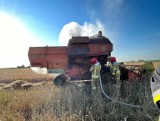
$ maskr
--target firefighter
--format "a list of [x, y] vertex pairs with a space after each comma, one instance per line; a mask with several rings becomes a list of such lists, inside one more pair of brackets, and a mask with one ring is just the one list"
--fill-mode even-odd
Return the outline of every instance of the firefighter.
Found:
[[119, 68], [119, 64], [117, 62], [116, 58], [114, 57], [109, 56], [108, 59], [110, 67], [112, 74], [113, 80], [114, 80], [116, 84], [115, 87], [116, 85], [117, 95], [120, 95], [120, 86], [121, 88], [120, 74], [121, 74]]
[[[156, 107], [158, 107], [160, 111], [160, 64], [156, 69], [151, 77], [150, 81], [151, 85], [151, 88], [153, 99], [154, 104], [158, 106]], [[158, 121], [160, 121], [160, 116], [159, 119]]]
[[98, 58], [92, 58], [91, 61], [92, 67], [91, 65], [90, 71], [92, 74], [91, 87], [92, 85], [92, 91], [95, 91], [99, 86], [99, 82], [98, 81], [101, 68], [101, 66], [97, 59]]

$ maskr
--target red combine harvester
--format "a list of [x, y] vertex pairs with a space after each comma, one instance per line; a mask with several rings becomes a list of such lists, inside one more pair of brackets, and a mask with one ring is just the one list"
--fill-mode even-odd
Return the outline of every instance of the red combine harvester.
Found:
[[68, 45], [69, 46], [56, 46], [48, 47], [50, 46], [42, 47], [31, 47], [30, 46], [28, 55], [31, 67], [38, 72], [53, 73], [57, 72], [62, 73], [56, 77], [53, 81], [55, 85], [60, 86], [64, 85], [68, 79], [69, 80], [71, 81], [78, 80], [90, 80], [91, 78], [91, 74], [89, 70], [91, 66], [90, 59], [94, 57], [96, 57], [102, 65], [106, 64], [106, 60], [109, 55], [111, 55], [111, 53], [113, 49], [113, 45], [108, 38], [105, 37], [101, 35], [96, 35], [91, 37], [85, 36], [74, 36], [69, 40]]
[[[60, 73], [53, 81], [55, 85], [60, 86], [62, 86], [66, 84], [66, 82], [77, 82], [77, 80], [80, 80], [86, 83], [90, 80], [91, 80], [91, 73], [89, 70], [91, 66], [91, 61], [90, 63], [91, 58], [96, 57], [102, 66], [101, 72], [101, 76], [102, 80], [105, 83], [109, 81], [112, 77], [112, 75], [109, 67], [104, 66], [104, 64], [106, 64], [107, 57], [110, 56], [113, 49], [113, 45], [108, 38], [105, 37], [100, 34], [91, 37], [85, 36], [76, 36], [71, 38], [68, 43], [68, 46], [57, 46], [47, 47], [49, 46], [43, 47], [30, 47], [29, 50], [28, 55], [31, 67], [33, 71], [37, 73], [44, 74]], [[140, 70], [132, 69], [127, 69], [127, 68], [120, 65], [121, 76], [121, 80], [131, 80], [140, 79], [141, 75]], [[139, 72], [137, 74], [135, 70]]]

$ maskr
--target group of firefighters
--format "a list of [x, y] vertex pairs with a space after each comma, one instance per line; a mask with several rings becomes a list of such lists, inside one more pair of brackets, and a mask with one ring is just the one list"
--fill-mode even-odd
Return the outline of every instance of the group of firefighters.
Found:
[[[110, 70], [112, 74], [112, 81], [113, 79], [116, 83], [116, 89], [118, 92], [119, 95], [120, 93], [120, 88], [121, 84], [120, 79], [120, 73], [119, 66], [115, 57], [113, 57], [109, 56], [106, 61], [105, 67], [106, 66], [110, 66]], [[91, 61], [92, 66], [91, 66], [90, 70], [92, 73], [92, 77], [91, 84], [92, 90], [94, 93], [97, 89], [98, 87], [99, 89], [99, 81], [98, 83], [99, 79], [101, 67], [101, 66], [100, 62], [96, 59], [98, 58], [92, 58]], [[106, 63], [110, 62], [109, 63], [109, 64]]]
[[[158, 106], [156, 107], [158, 107], [160, 111], [160, 64], [155, 70], [151, 77], [150, 81], [151, 85], [151, 88], [153, 100], [154, 104]], [[121, 84], [120, 77], [121, 72], [120, 74], [119, 66], [117, 62], [115, 57], [112, 57], [110, 55], [106, 61], [106, 66], [108, 66], [107, 63], [109, 62], [110, 69], [112, 74], [113, 80], [115, 80], [116, 84], [116, 87], [119, 92], [120, 95], [120, 88]], [[96, 59], [98, 58], [92, 58], [91, 61], [92, 66], [91, 66], [90, 70], [92, 73], [92, 82], [91, 80], [92, 91], [95, 92], [99, 86], [99, 78], [100, 74], [101, 66], [100, 62]], [[158, 121], [160, 121], [160, 116], [159, 119]]]

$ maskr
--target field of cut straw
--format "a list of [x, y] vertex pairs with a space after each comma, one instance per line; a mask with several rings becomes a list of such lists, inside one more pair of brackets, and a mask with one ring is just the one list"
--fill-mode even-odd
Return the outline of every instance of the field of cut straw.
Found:
[[[47, 82], [44, 84], [25, 89], [21, 89], [3, 90], [3, 88], [0, 92], [0, 120], [3, 121], [156, 121], [159, 114], [158, 109], [154, 106], [151, 95], [150, 88], [149, 79], [135, 81], [129, 84], [125, 83], [122, 87], [123, 96], [119, 96], [114, 93], [114, 86], [112, 92], [113, 93], [112, 98], [124, 103], [127, 103], [141, 106], [141, 108], [137, 108], [123, 105], [124, 104], [119, 104], [113, 101], [108, 100], [104, 95], [102, 95], [100, 90], [93, 94], [89, 93], [91, 88], [88, 86], [78, 86], [73, 84], [62, 88], [58, 88], [53, 85], [51, 77], [42, 77], [42, 75], [37, 75], [35, 76], [31, 71], [30, 75], [29, 72], [31, 70], [22, 70], [24, 69], [18, 71], [15, 69], [9, 71], [13, 72], [11, 73], [7, 72], [8, 74], [5, 73], [6, 70], [0, 70], [1, 77], [3, 78], [1, 82], [5, 83], [5, 79], [9, 83], [15, 80], [33, 81], [38, 80], [37, 83], [41, 79]], [[15, 77], [10, 75], [15, 75], [18, 77]], [[19, 77], [16, 75], [22, 75]], [[27, 75], [26, 73], [24, 72], [27, 71]], [[32, 80], [32, 75], [33, 75], [33, 79]]]
[[47, 75], [37, 74], [33, 72], [30, 68], [18, 68], [20, 69], [14, 68], [16, 69], [0, 69], [0, 83], [8, 83], [12, 82], [16, 80], [24, 80], [32, 82], [48, 81], [52, 79], [54, 76], [55, 75]]

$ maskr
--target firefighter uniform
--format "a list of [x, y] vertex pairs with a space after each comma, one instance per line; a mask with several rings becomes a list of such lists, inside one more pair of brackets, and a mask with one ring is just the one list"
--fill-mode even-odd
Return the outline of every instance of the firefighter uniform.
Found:
[[119, 65], [116, 63], [115, 65], [114, 62], [111, 66], [111, 70], [112, 74], [113, 75], [116, 82], [116, 84], [120, 82], [120, 74]]
[[114, 81], [115, 79], [116, 85], [117, 94], [120, 94], [121, 81], [120, 80], [120, 73], [119, 66], [117, 62], [115, 62], [109, 67], [111, 67], [111, 71], [113, 76]]
[[90, 70], [92, 74], [92, 78], [91, 82], [92, 90], [95, 90], [98, 86], [99, 88], [99, 84], [98, 81], [101, 68], [101, 66], [99, 62], [98, 61], [93, 65], [91, 66]]
[[116, 58], [114, 57], [109, 56], [107, 61], [109, 61], [110, 65], [111, 73], [112, 71], [113, 80], [115, 81], [116, 85], [115, 84], [116, 90], [117, 95], [120, 95], [120, 86], [121, 88], [120, 74], [121, 74], [119, 68], [119, 64], [117, 62]]
[[[150, 80], [151, 86], [151, 88], [153, 99], [154, 104], [158, 106], [159, 110], [160, 108], [160, 65], [159, 65], [154, 72]], [[160, 117], [159, 120], [160, 121]]]

